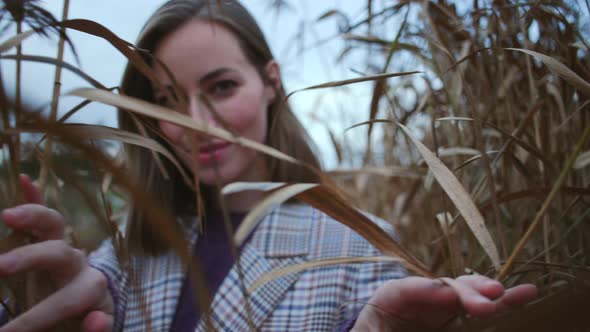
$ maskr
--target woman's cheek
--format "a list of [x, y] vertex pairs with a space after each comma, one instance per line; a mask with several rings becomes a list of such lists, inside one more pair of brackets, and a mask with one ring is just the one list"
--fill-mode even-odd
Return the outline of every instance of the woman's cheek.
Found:
[[159, 121], [159, 125], [160, 129], [165, 136], [170, 140], [173, 142], [178, 142], [181, 137], [183, 133], [183, 129], [179, 126], [178, 126], [166, 121]]
[[222, 115], [224, 119], [231, 128], [242, 134], [245, 134], [258, 125], [259, 119], [265, 116], [261, 113], [265, 113], [264, 108], [258, 103], [242, 99], [240, 100], [224, 104], [222, 109], [229, 110]]

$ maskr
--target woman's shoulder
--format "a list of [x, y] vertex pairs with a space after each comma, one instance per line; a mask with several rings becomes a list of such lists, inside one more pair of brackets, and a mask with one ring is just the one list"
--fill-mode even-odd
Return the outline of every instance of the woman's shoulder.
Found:
[[[325, 259], [339, 257], [374, 255], [379, 253], [368, 241], [347, 225], [324, 212], [307, 204], [282, 204], [270, 212], [260, 226], [259, 236], [262, 232], [263, 239], [275, 238], [282, 239], [286, 249], [290, 243], [301, 251], [306, 250], [309, 259]], [[361, 215], [391, 236], [395, 237], [393, 227], [387, 222], [365, 212], [359, 211]], [[354, 215], [343, 221], [351, 225], [360, 224], [361, 220], [354, 220]]]

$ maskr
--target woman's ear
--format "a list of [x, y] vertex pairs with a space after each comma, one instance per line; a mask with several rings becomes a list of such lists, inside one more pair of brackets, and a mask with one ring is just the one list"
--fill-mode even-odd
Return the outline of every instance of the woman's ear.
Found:
[[271, 91], [270, 99], [275, 99], [277, 92], [281, 87], [280, 68], [277, 62], [272, 58], [265, 66], [264, 70], [265, 78], [265, 84]]

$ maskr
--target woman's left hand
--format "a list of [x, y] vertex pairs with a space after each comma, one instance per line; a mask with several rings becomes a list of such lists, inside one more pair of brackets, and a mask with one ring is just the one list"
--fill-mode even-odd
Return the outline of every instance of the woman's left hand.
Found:
[[443, 327], [455, 316], [461, 313], [466, 313], [476, 317], [486, 317], [506, 307], [524, 304], [535, 298], [537, 293], [536, 285], [525, 284], [506, 289], [498, 281], [479, 275], [470, 275], [452, 279], [443, 278], [444, 282], [438, 279], [431, 279], [419, 277], [410, 277], [389, 281], [379, 287], [369, 302], [360, 313], [352, 331], [421, 331], [438, 330]]

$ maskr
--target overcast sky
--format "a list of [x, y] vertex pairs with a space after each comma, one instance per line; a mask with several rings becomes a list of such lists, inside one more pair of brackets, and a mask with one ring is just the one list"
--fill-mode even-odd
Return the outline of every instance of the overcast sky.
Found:
[[[283, 79], [288, 92], [294, 90], [328, 81], [344, 79], [359, 76], [350, 69], [364, 70], [362, 60], [355, 62], [354, 57], [348, 62], [336, 65], [334, 61], [345, 46], [340, 38], [328, 38], [338, 35], [338, 21], [334, 19], [317, 22], [317, 18], [328, 10], [335, 8], [354, 18], [362, 17], [366, 1], [350, 0], [289, 0], [290, 6], [278, 13], [269, 5], [276, 0], [244, 0], [244, 4], [253, 14], [260, 24], [282, 68]], [[330, 126], [337, 135], [342, 135], [342, 128], [366, 119], [369, 98], [368, 94], [369, 84], [361, 84], [344, 91], [329, 90], [302, 92], [293, 96], [291, 100], [296, 112], [320, 147], [327, 166], [334, 167], [334, 152], [327, 136], [326, 126]], [[69, 17], [90, 19], [102, 24], [123, 39], [134, 42], [144, 22], [163, 1], [156, 0], [71, 0]], [[106, 86], [118, 86], [126, 62], [125, 58], [106, 42], [95, 37], [73, 31], [69, 33], [79, 55], [81, 69]], [[49, 103], [53, 84], [54, 66], [27, 63], [23, 69], [23, 91], [25, 98], [37, 108]], [[72, 121], [116, 126], [114, 109], [103, 105], [92, 105], [78, 114]], [[57, 50], [55, 38], [32, 37], [23, 43], [24, 53], [55, 57]], [[62, 75], [62, 93], [88, 84], [65, 70]], [[13, 85], [14, 66], [12, 61], [4, 61], [2, 65], [4, 80], [8, 86]], [[47, 0], [41, 3], [59, 19], [61, 15], [63, 0]], [[80, 101], [71, 96], [60, 100], [60, 114], [64, 113]], [[305, 32], [303, 40], [295, 38], [302, 26]], [[76, 64], [68, 49], [65, 59], [71, 63]], [[302, 53], [299, 45], [305, 46]], [[8, 38], [7, 33], [2, 39]], [[319, 42], [328, 39], [332, 41]]]

